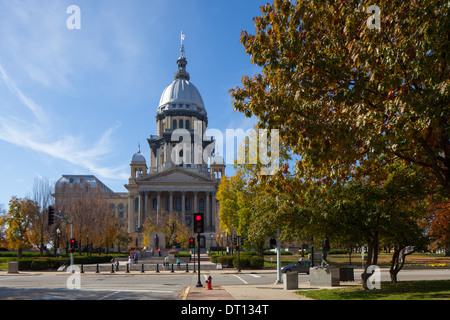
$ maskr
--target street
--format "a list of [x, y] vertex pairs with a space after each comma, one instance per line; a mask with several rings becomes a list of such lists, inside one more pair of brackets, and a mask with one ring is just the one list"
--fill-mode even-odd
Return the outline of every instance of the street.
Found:
[[[92, 273], [76, 274], [51, 272], [10, 274], [4, 272], [0, 273], [0, 300], [7, 300], [174, 300], [179, 299], [187, 287], [195, 287], [198, 282], [198, 274], [181, 272], [171, 273], [166, 271], [159, 274], [153, 272], [141, 273], [135, 272], [127, 274], [123, 273]], [[276, 280], [276, 273], [272, 270], [253, 272], [247, 271], [240, 273], [229, 271], [214, 271], [201, 273], [200, 281], [206, 288], [206, 279], [211, 274], [213, 286], [241, 286], [245, 290], [245, 286], [272, 285]], [[427, 280], [450, 279], [450, 271], [446, 269], [437, 269], [419, 270], [402, 270], [399, 275], [399, 281], [412, 280]], [[79, 289], [70, 289], [71, 277], [79, 277]], [[389, 274], [388, 269], [381, 269], [381, 281], [389, 281]], [[309, 275], [299, 273], [299, 282], [309, 282]], [[359, 282], [362, 269], [355, 269], [355, 280]]]

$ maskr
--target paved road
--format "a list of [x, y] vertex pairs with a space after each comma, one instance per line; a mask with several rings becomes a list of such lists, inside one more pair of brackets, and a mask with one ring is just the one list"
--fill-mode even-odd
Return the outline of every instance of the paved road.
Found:
[[[103, 273], [99, 274], [91, 273], [78, 274], [79, 283], [74, 278], [77, 274], [47, 272], [37, 273], [21, 273], [17, 275], [11, 275], [1, 271], [0, 276], [0, 299], [7, 300], [71, 300], [172, 300], [179, 299], [182, 293], [189, 287], [194, 287], [198, 282], [198, 275], [193, 273], [174, 273], [164, 272], [157, 274], [150, 272], [144, 274], [138, 273], [117, 273], [113, 274]], [[206, 287], [206, 277], [211, 274], [213, 281], [213, 286], [232, 286], [236, 287], [255, 286], [272, 285], [276, 280], [276, 272], [245, 272], [241, 273], [212, 271], [201, 274], [201, 283]], [[399, 280], [423, 280], [450, 279], [450, 271], [446, 269], [436, 269], [432, 270], [402, 270], [399, 275]], [[309, 275], [299, 274], [299, 283], [305, 283], [309, 281]], [[388, 270], [382, 269], [381, 276], [383, 281], [389, 281]], [[359, 275], [362, 270], [356, 269], [355, 274], [355, 280], [359, 281]], [[68, 285], [72, 287], [79, 284], [79, 289], [68, 289]]]

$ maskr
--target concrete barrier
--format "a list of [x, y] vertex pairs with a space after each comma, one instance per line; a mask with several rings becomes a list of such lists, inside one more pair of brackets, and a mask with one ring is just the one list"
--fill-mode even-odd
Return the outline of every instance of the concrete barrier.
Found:
[[298, 274], [297, 272], [293, 272], [291, 273], [285, 273], [282, 275], [283, 287], [284, 290], [293, 290], [298, 289]]
[[310, 287], [330, 287], [339, 286], [340, 282], [340, 276], [338, 268], [320, 267], [310, 268]]

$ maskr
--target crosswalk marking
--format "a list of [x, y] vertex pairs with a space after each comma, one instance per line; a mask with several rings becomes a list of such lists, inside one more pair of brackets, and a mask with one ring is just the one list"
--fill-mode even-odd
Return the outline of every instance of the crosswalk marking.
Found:
[[261, 276], [254, 274], [248, 274], [251, 276], [255, 278], [260, 278]]
[[249, 283], [240, 277], [236, 275], [232, 275], [234, 276], [240, 280], [245, 284], [247, 284]]

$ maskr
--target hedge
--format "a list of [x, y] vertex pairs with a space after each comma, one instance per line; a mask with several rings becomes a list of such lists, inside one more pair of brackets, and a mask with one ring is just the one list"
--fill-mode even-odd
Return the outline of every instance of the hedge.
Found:
[[[19, 270], [22, 271], [30, 270], [31, 271], [39, 271], [44, 270], [51, 269], [55, 270], [68, 261], [68, 258], [37, 258], [35, 259], [19, 259], [18, 262]], [[88, 264], [107, 263], [112, 260], [112, 256], [80, 256], [78, 257], [74, 257], [74, 264]]]
[[264, 262], [264, 258], [260, 257], [252, 256], [241, 256], [240, 259], [236, 256], [217, 256], [213, 255], [215, 256], [211, 256], [211, 262], [216, 263], [220, 263], [223, 267], [232, 268], [230, 267], [238, 268], [239, 259], [240, 261], [240, 269], [248, 268], [255, 269], [259, 269], [263, 268]]

